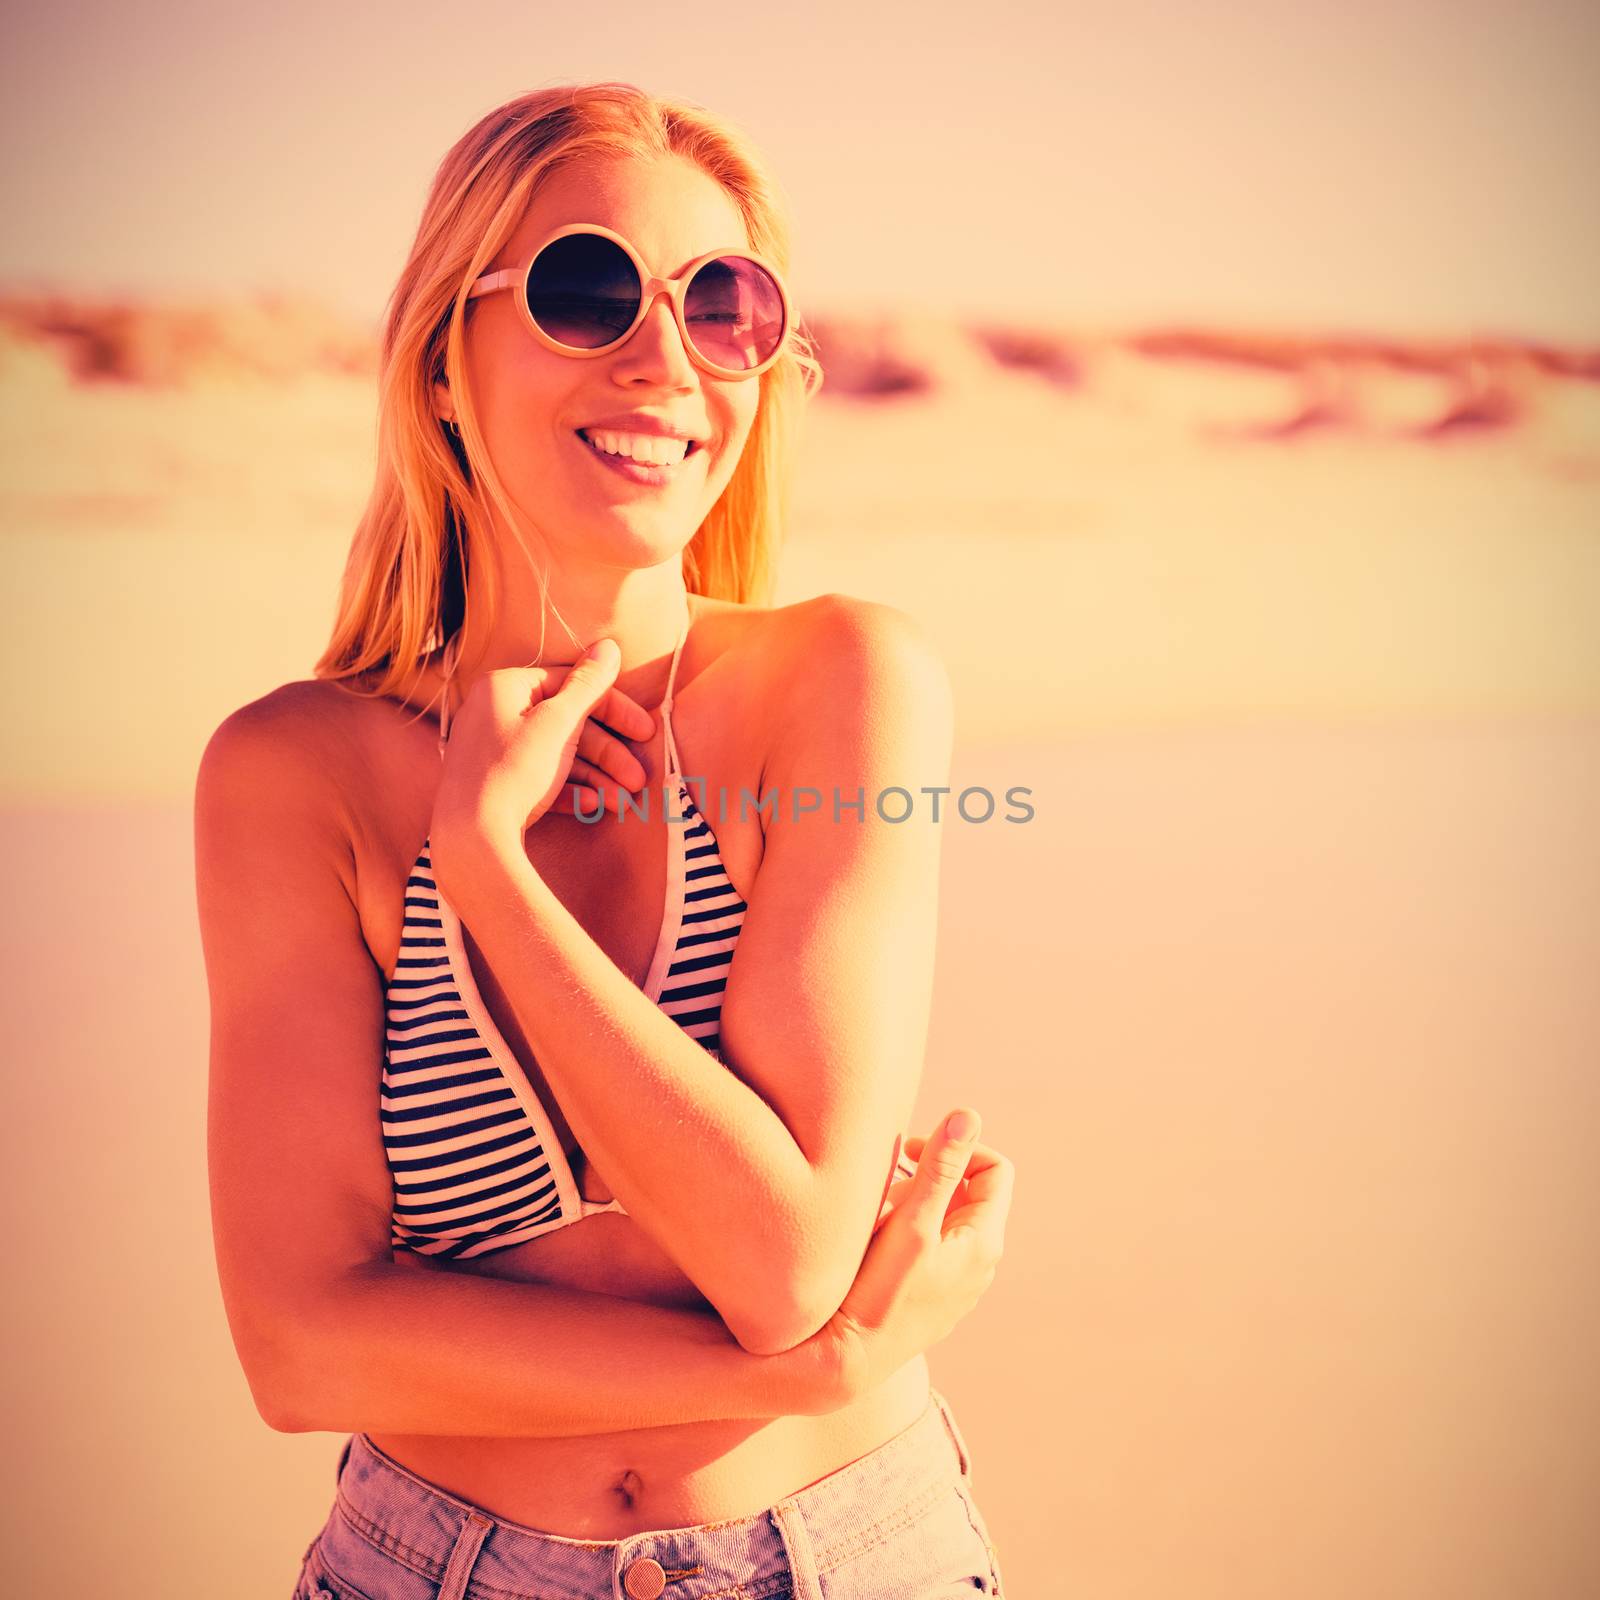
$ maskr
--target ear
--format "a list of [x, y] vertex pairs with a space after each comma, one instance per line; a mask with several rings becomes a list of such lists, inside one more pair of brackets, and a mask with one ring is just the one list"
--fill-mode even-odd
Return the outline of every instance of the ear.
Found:
[[456, 417], [452, 399], [447, 384], [438, 381], [433, 387], [433, 406], [436, 414], [442, 422], [456, 422]]

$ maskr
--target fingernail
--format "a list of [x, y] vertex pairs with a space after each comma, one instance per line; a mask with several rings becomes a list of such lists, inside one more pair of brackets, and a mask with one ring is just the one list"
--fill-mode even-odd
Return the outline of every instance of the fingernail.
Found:
[[946, 1121], [946, 1136], [954, 1142], [965, 1142], [974, 1136], [978, 1127], [978, 1119], [970, 1112], [963, 1109], [954, 1113]]

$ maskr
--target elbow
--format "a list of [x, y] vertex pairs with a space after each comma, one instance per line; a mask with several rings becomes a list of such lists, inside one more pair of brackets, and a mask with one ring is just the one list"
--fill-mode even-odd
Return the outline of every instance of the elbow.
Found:
[[293, 1406], [289, 1401], [289, 1397], [275, 1390], [268, 1390], [252, 1384], [252, 1392], [258, 1413], [267, 1426], [276, 1432], [290, 1434], [313, 1431], [310, 1425], [304, 1418], [304, 1411]]
[[826, 1319], [822, 1319], [814, 1325], [809, 1325], [805, 1319], [775, 1320], [768, 1318], [762, 1322], [742, 1324], [736, 1328], [729, 1322], [730, 1330], [741, 1347], [753, 1356], [768, 1357], [781, 1355], [805, 1343], [815, 1335]]
[[273, 1431], [281, 1433], [300, 1433], [313, 1431], [314, 1424], [309, 1420], [310, 1409], [301, 1384], [285, 1372], [283, 1363], [258, 1356], [242, 1359], [245, 1376], [257, 1414]]
[[741, 1306], [736, 1313], [723, 1312], [723, 1320], [744, 1351], [757, 1356], [777, 1356], [807, 1342], [826, 1326], [843, 1297], [818, 1293], [794, 1274], [777, 1284], [769, 1284], [763, 1294]]
[[805, 1342], [816, 1330], [804, 1331], [794, 1321], [778, 1321], [768, 1318], [759, 1322], [742, 1322], [737, 1326], [726, 1318], [730, 1330], [741, 1347], [751, 1355], [765, 1357], [780, 1355]]
[[257, 1414], [271, 1430], [282, 1433], [304, 1433], [323, 1429], [321, 1400], [313, 1390], [313, 1379], [326, 1368], [326, 1362], [318, 1359], [307, 1318], [294, 1318], [265, 1329], [253, 1326], [242, 1338], [236, 1330], [235, 1344]]
[[298, 1349], [292, 1358], [276, 1362], [267, 1372], [251, 1379], [251, 1390], [258, 1413], [269, 1428], [278, 1433], [295, 1434], [336, 1429], [338, 1425], [328, 1419], [333, 1408], [327, 1404], [329, 1397], [313, 1383], [319, 1375], [326, 1376], [326, 1368], [311, 1350]]
[[258, 1413], [272, 1430], [283, 1433], [350, 1432], [369, 1423], [374, 1405], [390, 1391], [381, 1383], [382, 1363], [374, 1360], [373, 1329], [391, 1325], [392, 1313], [384, 1302], [370, 1309], [365, 1295], [369, 1287], [386, 1283], [388, 1268], [380, 1265], [353, 1270], [335, 1280], [275, 1301], [261, 1313], [246, 1347], [240, 1350]]
[[779, 1355], [806, 1343], [825, 1328], [840, 1309], [861, 1267], [863, 1245], [852, 1254], [841, 1248], [842, 1226], [831, 1219], [816, 1219], [785, 1247], [778, 1247], [770, 1230], [754, 1241], [750, 1265], [739, 1275], [736, 1305], [716, 1304], [730, 1333], [747, 1353], [764, 1356]]

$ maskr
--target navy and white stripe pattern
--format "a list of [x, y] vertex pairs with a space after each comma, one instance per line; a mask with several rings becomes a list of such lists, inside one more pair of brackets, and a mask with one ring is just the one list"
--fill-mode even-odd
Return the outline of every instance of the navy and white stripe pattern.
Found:
[[401, 952], [387, 989], [385, 1058], [380, 1095], [382, 1137], [394, 1187], [391, 1245], [430, 1255], [469, 1256], [528, 1237], [560, 1220], [561, 1203], [550, 1155], [504, 1072], [468, 1015], [446, 946], [438, 895], [426, 843], [407, 881]]
[[[520, 1066], [484, 1015], [470, 972], [456, 972], [445, 921], [426, 843], [407, 882], [400, 953], [387, 989], [385, 1062], [380, 1097], [382, 1136], [394, 1187], [391, 1245], [425, 1255], [469, 1258], [522, 1243], [586, 1215], [566, 1160]], [[747, 906], [727, 877], [714, 836], [680, 779], [679, 823], [668, 824], [682, 839], [682, 886], [678, 904], [664, 908], [678, 928], [656, 1003], [719, 1060], [722, 997]]]
[[720, 1023], [722, 1002], [734, 949], [747, 907], [726, 874], [712, 830], [694, 803], [687, 784], [678, 779], [678, 815], [688, 820], [670, 825], [683, 831], [684, 862], [681, 913], [674, 949], [657, 998], [658, 1006], [714, 1055], [721, 1059]]

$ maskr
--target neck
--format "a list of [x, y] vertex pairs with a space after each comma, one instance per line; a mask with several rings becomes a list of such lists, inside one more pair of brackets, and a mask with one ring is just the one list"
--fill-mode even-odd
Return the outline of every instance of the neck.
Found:
[[605, 636], [617, 642], [623, 658], [614, 684], [648, 709], [664, 695], [672, 655], [691, 625], [695, 610], [675, 561], [656, 569], [628, 574], [628, 581], [605, 596], [560, 591], [552, 580], [550, 603], [520, 610], [510, 595], [487, 638], [474, 638], [470, 618], [483, 615], [486, 597], [469, 593], [469, 623], [449, 642], [437, 668], [430, 673], [429, 695], [442, 702], [448, 684], [448, 707], [441, 719], [455, 712], [474, 681], [486, 672], [508, 667], [565, 666], [574, 663], [594, 641]]

